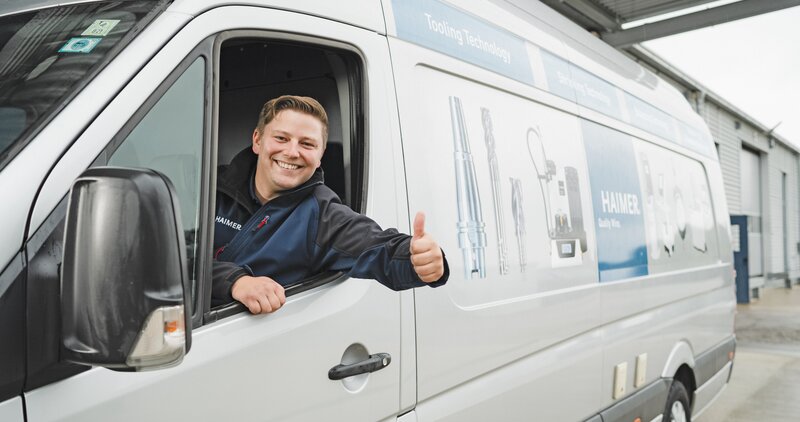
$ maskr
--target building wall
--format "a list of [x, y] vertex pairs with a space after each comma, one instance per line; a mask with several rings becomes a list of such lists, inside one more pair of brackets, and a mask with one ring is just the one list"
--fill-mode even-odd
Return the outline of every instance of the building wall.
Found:
[[[761, 204], [764, 268], [765, 277], [768, 284], [771, 279], [778, 284], [783, 284], [783, 274], [788, 273], [789, 278], [795, 280], [800, 277], [800, 254], [797, 249], [800, 239], [800, 190], [798, 165], [800, 161], [798, 153], [779, 142], [774, 142], [771, 148], [769, 144], [768, 137], [758, 128], [711, 101], [705, 101], [701, 107], [701, 114], [708, 125], [714, 140], [718, 145], [719, 156], [724, 179], [729, 211], [732, 215], [742, 214], [740, 168], [740, 149], [745, 148], [760, 152], [762, 169], [761, 178]], [[786, 217], [784, 222], [783, 213], [783, 179], [786, 174]], [[760, 280], [754, 280], [756, 285]]]
[[[798, 157], [796, 153], [777, 142], [767, 156], [769, 178], [768, 211], [769, 223], [766, 227], [770, 238], [769, 273], [776, 274], [788, 273], [789, 277], [796, 278], [800, 273], [800, 255], [797, 247], [798, 233]], [[784, 203], [783, 192], [784, 174], [786, 183], [785, 190], [785, 219], [784, 216]], [[785, 251], [787, 258], [785, 262], [783, 258]]]
[[741, 215], [740, 171], [739, 167], [740, 151], [742, 143], [735, 127], [735, 119], [719, 107], [712, 103], [706, 102], [701, 109], [701, 114], [708, 125], [718, 150], [730, 215]]

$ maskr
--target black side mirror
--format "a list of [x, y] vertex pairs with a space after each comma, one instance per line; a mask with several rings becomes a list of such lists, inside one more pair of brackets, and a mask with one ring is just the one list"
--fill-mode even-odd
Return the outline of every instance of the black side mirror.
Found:
[[62, 270], [62, 358], [78, 363], [103, 366], [119, 370], [143, 370], [177, 365], [190, 348], [191, 336], [190, 286], [187, 273], [184, 240], [177, 197], [169, 180], [153, 170], [103, 167], [88, 169], [74, 183], [70, 192], [65, 228], [64, 255]]

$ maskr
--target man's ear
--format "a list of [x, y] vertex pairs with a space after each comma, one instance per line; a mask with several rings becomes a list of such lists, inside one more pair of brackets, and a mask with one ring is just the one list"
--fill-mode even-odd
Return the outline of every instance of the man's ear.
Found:
[[316, 168], [321, 168], [322, 162], [322, 157], [323, 157], [326, 150], [327, 144], [326, 142], [323, 146], [321, 155]]
[[253, 130], [252, 139], [252, 147], [251, 145], [252, 150], [255, 154], [259, 154], [260, 148], [261, 138], [261, 134], [258, 128], [257, 128]]

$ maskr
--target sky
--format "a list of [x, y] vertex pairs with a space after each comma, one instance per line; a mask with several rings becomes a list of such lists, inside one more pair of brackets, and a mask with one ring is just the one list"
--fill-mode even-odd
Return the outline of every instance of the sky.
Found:
[[646, 42], [643, 45], [768, 128], [780, 124], [774, 131], [796, 146], [800, 146], [800, 6]]

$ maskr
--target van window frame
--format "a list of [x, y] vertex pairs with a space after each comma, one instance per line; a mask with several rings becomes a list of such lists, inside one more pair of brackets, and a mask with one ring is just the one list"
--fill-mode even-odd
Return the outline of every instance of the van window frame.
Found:
[[[133, 130], [152, 108], [197, 59], [204, 58], [205, 77], [204, 90], [203, 145], [202, 160], [199, 216], [196, 273], [196, 289], [206, 277], [205, 265], [210, 269], [210, 245], [206, 246], [204, 242], [212, 240], [208, 230], [211, 224], [209, 196], [210, 182], [209, 170], [210, 138], [210, 86], [211, 74], [210, 49], [212, 44], [206, 40], [193, 49], [158, 85], [154, 92], [145, 100], [100, 152], [88, 168], [106, 165], [109, 159]], [[37, 312], [26, 314], [26, 339], [28, 363], [25, 370], [25, 392], [65, 379], [91, 368], [61, 360], [57, 349], [40, 352], [41, 361], [32, 362], [31, 350], [42, 348], [51, 349], [53, 340], [61, 345], [60, 314], [53, 317]], [[60, 254], [61, 248], [51, 246], [63, 243], [63, 231], [67, 200], [67, 194], [45, 219], [41, 227], [30, 236], [25, 246], [28, 261], [27, 292], [25, 301], [28, 309], [40, 309], [36, 306], [51, 300], [60, 300], [60, 293], [54, 298], [46, 292], [37, 295], [37, 286], [31, 272], [36, 269], [29, 264], [35, 263], [40, 254], [59, 261], [52, 263], [60, 266]], [[202, 296], [192, 292], [186, 292], [194, 296], [192, 315], [192, 326], [198, 326], [202, 317], [201, 307], [197, 306]], [[60, 283], [60, 273], [57, 277]]]
[[[223, 43], [238, 39], [255, 39], [329, 50], [347, 62], [347, 80], [350, 109], [348, 113], [350, 132], [344, 142], [348, 142], [351, 156], [350, 179], [350, 200], [348, 205], [355, 211], [363, 214], [366, 206], [367, 188], [366, 168], [369, 164], [369, 143], [367, 137], [368, 131], [366, 113], [368, 109], [368, 87], [365, 72], [366, 57], [356, 46], [344, 42], [304, 35], [266, 30], [244, 30], [239, 29], [220, 32], [214, 39], [213, 53], [212, 108], [211, 142], [213, 146], [212, 161], [212, 180], [216, 181], [216, 170], [218, 165], [220, 100], [221, 73], [220, 68]], [[203, 324], [208, 324], [246, 311], [246, 306], [236, 301], [214, 308], [210, 308], [212, 285], [210, 266], [203, 284]], [[338, 271], [330, 271], [315, 275], [287, 287], [285, 291], [287, 297], [347, 278], [345, 273]], [[214, 207], [216, 202], [216, 192], [214, 189], [210, 206]], [[213, 239], [213, 228], [212, 226], [209, 247], [211, 251]], [[259, 110], [254, 110], [254, 119]], [[209, 222], [213, 223], [213, 218], [208, 218]]]
[[199, 222], [197, 230], [195, 276], [194, 291], [185, 293], [192, 295], [192, 326], [199, 326], [202, 322], [203, 297], [200, 293], [205, 279], [210, 279], [211, 269], [211, 253], [213, 234], [213, 191], [215, 187], [212, 182], [211, 167], [213, 150], [211, 141], [213, 108], [215, 93], [211, 88], [213, 65], [212, 53], [213, 37], [209, 37], [197, 45], [161, 83], [114, 136], [103, 151], [90, 167], [105, 165], [109, 159], [170, 88], [197, 59], [203, 58], [205, 70], [203, 134], [202, 166], [199, 173], [201, 178], [199, 206]]
[[0, 354], [5, 357], [0, 363], [0, 404], [20, 395], [23, 389], [26, 373], [25, 367], [26, 357], [26, 330], [25, 321], [27, 305], [25, 298], [27, 263], [24, 253], [20, 252], [13, 257], [6, 267], [0, 270], [0, 338], [4, 339], [0, 345]]

